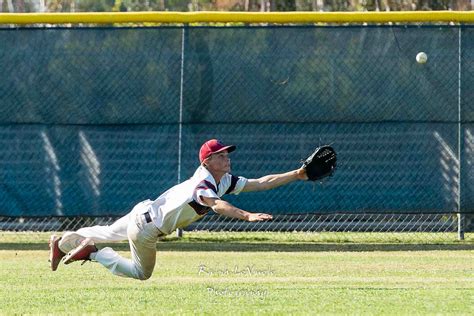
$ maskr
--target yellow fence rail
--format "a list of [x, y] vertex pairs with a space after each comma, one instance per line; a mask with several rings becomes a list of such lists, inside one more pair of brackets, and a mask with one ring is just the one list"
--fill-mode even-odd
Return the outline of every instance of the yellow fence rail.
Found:
[[184, 24], [193, 23], [266, 23], [285, 24], [292, 23], [296, 24], [317, 23], [359, 23], [418, 22], [439, 22], [474, 23], [474, 11], [400, 11], [396, 12], [101, 12], [79, 13], [0, 13], [0, 24], [100, 24], [123, 23], [180, 23]]

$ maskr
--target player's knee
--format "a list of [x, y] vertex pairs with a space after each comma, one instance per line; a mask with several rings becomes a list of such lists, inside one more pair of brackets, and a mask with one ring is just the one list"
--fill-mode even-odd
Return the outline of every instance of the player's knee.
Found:
[[143, 273], [140, 273], [139, 276], [139, 280], [143, 280], [141, 281], [147, 280], [151, 277], [152, 273], [152, 272], [147, 272]]
[[146, 280], [150, 278], [152, 276], [153, 270], [146, 270], [138, 269], [137, 274], [139, 280]]

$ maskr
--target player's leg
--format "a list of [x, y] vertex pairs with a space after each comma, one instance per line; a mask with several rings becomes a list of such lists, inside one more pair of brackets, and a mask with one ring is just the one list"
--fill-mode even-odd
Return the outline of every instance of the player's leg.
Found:
[[97, 225], [97, 226], [82, 228], [75, 232], [65, 232], [62, 237], [52, 235], [49, 242], [50, 254], [49, 260], [52, 271], [56, 271], [57, 267], [64, 256], [71, 251], [76, 248], [87, 239], [91, 239], [93, 243], [106, 242], [115, 242], [122, 241], [127, 239], [127, 229], [130, 213], [129, 213], [113, 223], [112, 225], [104, 226]]
[[96, 225], [91, 227], [85, 227], [73, 232], [65, 232], [59, 242], [59, 246], [60, 250], [66, 253], [77, 247], [84, 239], [88, 238], [92, 239], [94, 243], [113, 242], [117, 242], [127, 240], [127, 228], [131, 213], [130, 213], [115, 221], [113, 224], [104, 226], [100, 225]]
[[50, 254], [49, 260], [52, 271], [55, 271], [63, 257], [77, 247], [88, 238], [87, 244], [91, 240], [93, 244], [104, 242], [116, 242], [123, 241], [128, 239], [127, 230], [130, 218], [133, 214], [146, 208], [151, 203], [150, 199], [137, 204], [130, 213], [122, 217], [110, 225], [106, 226], [97, 225], [92, 227], [86, 227], [74, 232], [65, 232], [62, 237], [52, 235], [49, 242]]
[[88, 238], [83, 241], [80, 246], [70, 252], [65, 258], [64, 263], [68, 264], [74, 261], [91, 259], [97, 261], [103, 265], [114, 274], [121, 276], [144, 280], [150, 277], [154, 269], [156, 257], [156, 242], [161, 232], [155, 226], [152, 222], [147, 220], [143, 213], [137, 212], [131, 215], [127, 231], [129, 240], [132, 259], [123, 258], [111, 248], [107, 247], [97, 251], [92, 241]]
[[156, 260], [156, 245], [160, 232], [152, 222], [147, 223], [143, 214], [136, 214], [135, 220], [131, 220], [128, 229], [128, 234], [132, 259], [127, 259], [120, 256], [112, 249], [108, 247], [100, 250], [93, 258], [107, 268], [114, 274], [121, 276], [144, 280], [148, 279], [152, 274]]
[[96, 244], [98, 243], [113, 242], [120, 242], [128, 239], [127, 232], [127, 228], [131, 217], [135, 212], [139, 211], [151, 203], [150, 199], [137, 204], [132, 211], [119, 219], [110, 225], [104, 226], [98, 225], [90, 227], [85, 227], [73, 232], [65, 232], [58, 244], [59, 248], [63, 253], [67, 253], [78, 246], [84, 239], [89, 238]]

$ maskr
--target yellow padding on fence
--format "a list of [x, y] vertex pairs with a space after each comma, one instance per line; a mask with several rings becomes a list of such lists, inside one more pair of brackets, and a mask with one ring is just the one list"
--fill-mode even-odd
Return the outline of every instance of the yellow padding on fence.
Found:
[[298, 24], [311, 23], [365, 23], [412, 22], [445, 22], [468, 23], [474, 22], [474, 11], [400, 11], [396, 12], [103, 12], [81, 13], [0, 13], [0, 24], [75, 24], [82, 23], [99, 24], [122, 23], [145, 23], [149, 22], [158, 23], [222, 23], [231, 22], [254, 23], [275, 23], [279, 24], [290, 23]]

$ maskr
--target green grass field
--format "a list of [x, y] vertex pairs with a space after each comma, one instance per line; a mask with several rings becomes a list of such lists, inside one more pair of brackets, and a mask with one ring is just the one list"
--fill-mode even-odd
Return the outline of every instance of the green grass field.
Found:
[[[440, 242], [433, 238], [429, 244], [408, 243], [406, 237], [394, 238], [404, 242], [375, 243], [369, 237], [359, 236], [356, 242], [341, 238], [328, 237], [321, 243], [310, 234], [232, 233], [219, 234], [203, 233], [186, 234], [184, 239], [169, 237], [157, 244], [157, 263], [153, 277], [145, 282], [114, 276], [97, 263], [62, 265], [54, 273], [49, 270], [47, 244], [48, 234], [22, 234], [0, 233], [0, 314], [157, 314], [170, 315], [193, 314], [255, 314], [280, 315], [327, 314], [408, 315], [433, 314], [474, 315], [474, 243], [472, 239], [462, 242]], [[116, 248], [129, 255], [126, 244], [117, 244]]]

